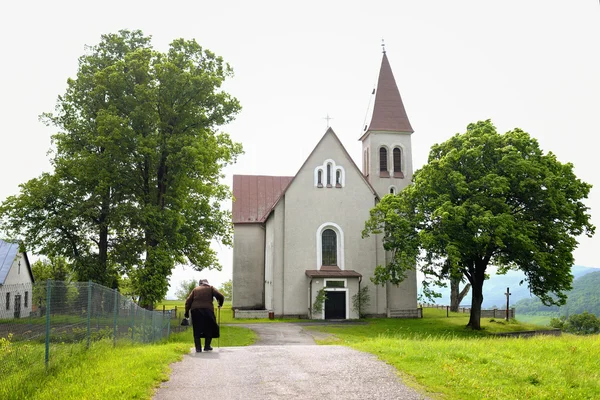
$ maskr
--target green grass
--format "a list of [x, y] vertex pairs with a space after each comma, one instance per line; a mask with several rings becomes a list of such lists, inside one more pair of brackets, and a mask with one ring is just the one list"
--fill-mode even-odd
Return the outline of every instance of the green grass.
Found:
[[[44, 345], [31, 342], [10, 343], [5, 340], [1, 343], [0, 362], [0, 399], [6, 400], [29, 399], [112, 399], [150, 399], [155, 388], [163, 381], [168, 380], [170, 370], [168, 365], [179, 360], [193, 347], [192, 328], [170, 336], [169, 341], [151, 345], [131, 344], [121, 340], [114, 349], [110, 339], [92, 343], [88, 350], [84, 344], [57, 344], [51, 346], [51, 358], [47, 372], [44, 363]], [[246, 328], [222, 326], [221, 331], [221, 338], [213, 340], [213, 347], [244, 346], [253, 343], [256, 339], [255, 333]]]
[[[223, 324], [236, 324], [259, 323], [297, 322], [306, 322], [306, 319], [282, 318], [273, 320], [267, 319], [246, 319], [234, 318], [231, 301], [226, 301], [221, 309], [220, 322]], [[177, 314], [179, 319], [182, 318], [185, 310], [185, 302], [181, 300], [164, 300], [156, 306], [154, 310], [162, 310], [164, 304], [165, 310], [170, 310], [177, 307]], [[218, 309], [215, 315], [218, 315]], [[216, 301], [215, 303], [214, 302], [216, 308]]]
[[[543, 326], [548, 326], [553, 316], [547, 315], [522, 314], [518, 315], [520, 321]], [[558, 318], [558, 315], [554, 316]]]
[[432, 398], [455, 399], [600, 399], [600, 336], [584, 337], [565, 335], [561, 337], [541, 336], [530, 338], [513, 338], [493, 337], [494, 333], [545, 328], [513, 321], [508, 323], [502, 320], [482, 319], [482, 331], [476, 332], [465, 328], [469, 315], [451, 314], [449, 319], [440, 310], [425, 309], [425, 318], [417, 320], [400, 320], [394, 319], [368, 320], [368, 325], [313, 326], [306, 327], [335, 335], [318, 343], [344, 345], [377, 355], [380, 359], [396, 367], [407, 383], [425, 392]]

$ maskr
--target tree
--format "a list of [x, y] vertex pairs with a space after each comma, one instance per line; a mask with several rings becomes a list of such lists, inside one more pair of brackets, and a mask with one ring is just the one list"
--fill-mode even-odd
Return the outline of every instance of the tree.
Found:
[[465, 277], [471, 285], [472, 297], [469, 327], [480, 329], [481, 306], [483, 299], [482, 290], [488, 264], [497, 265], [500, 273], [519, 269], [524, 272], [532, 293], [548, 304], [563, 304], [572, 282], [573, 251], [577, 245], [576, 235], [592, 236], [595, 230], [583, 200], [588, 196], [591, 186], [575, 177], [572, 164], [559, 162], [553, 153], [544, 154], [535, 140], [518, 128], [500, 135], [490, 120], [469, 124], [466, 133], [456, 135], [444, 143], [432, 146], [427, 164], [413, 175], [413, 184], [395, 196], [387, 195], [373, 210], [362, 234], [384, 233], [384, 247], [391, 252], [391, 261], [386, 265], [377, 267], [372, 280], [376, 283], [398, 283], [404, 279], [405, 271], [419, 267], [424, 274], [440, 281], [452, 277]]
[[70, 281], [70, 273], [71, 269], [66, 260], [62, 257], [53, 257], [55, 258], [44, 259], [35, 261], [31, 266], [33, 276], [36, 282], [45, 281], [49, 279], [59, 281]]
[[460, 289], [461, 278], [450, 277], [450, 311], [454, 312], [458, 312], [460, 304], [464, 298], [468, 293], [470, 289], [471, 285], [472, 284], [468, 283], [464, 286], [462, 292]]
[[175, 295], [178, 300], [186, 300], [190, 293], [198, 284], [197, 280], [192, 279], [190, 280], [185, 280], [181, 282], [180, 281], [179, 288], [176, 290]]
[[59, 97], [55, 113], [45, 113], [42, 118], [49, 125], [60, 129], [53, 137], [54, 149], [52, 161], [54, 171], [21, 185], [21, 193], [6, 200], [0, 207], [5, 229], [13, 236], [21, 238], [39, 254], [68, 257], [79, 280], [89, 280], [116, 287], [122, 274], [127, 275], [142, 304], [147, 307], [165, 297], [172, 268], [177, 263], [188, 263], [198, 270], [211, 267], [221, 269], [209, 244], [214, 239], [230, 246], [232, 229], [229, 212], [221, 210], [220, 203], [230, 197], [230, 190], [220, 182], [223, 168], [237, 159], [242, 145], [232, 142], [227, 134], [217, 132], [220, 125], [230, 122], [240, 110], [239, 102], [220, 88], [225, 79], [234, 74], [228, 64], [193, 40], [176, 39], [165, 53], [153, 50], [147, 37], [140, 31], [121, 31], [117, 34], [103, 35], [99, 44], [88, 48], [88, 52], [80, 58], [77, 78], [68, 80], [66, 93]]
[[600, 320], [593, 314], [587, 312], [587, 311], [580, 314], [575, 314], [568, 316], [570, 317], [563, 316], [559, 318], [552, 318], [550, 325], [555, 328], [558, 328], [566, 332], [582, 335], [596, 334], [600, 332]]
[[232, 299], [232, 280], [230, 279], [222, 284], [218, 289], [224, 296], [225, 297], [225, 301], [231, 301]]

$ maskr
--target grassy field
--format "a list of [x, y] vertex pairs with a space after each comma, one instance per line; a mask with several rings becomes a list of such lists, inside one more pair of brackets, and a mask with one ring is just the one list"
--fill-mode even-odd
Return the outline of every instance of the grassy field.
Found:
[[335, 335], [319, 343], [344, 345], [373, 354], [396, 368], [407, 383], [434, 398], [459, 399], [600, 399], [600, 336], [584, 337], [565, 335], [561, 337], [541, 336], [530, 338], [513, 338], [493, 337], [494, 332], [529, 330], [537, 326], [499, 320], [482, 319], [482, 332], [474, 332], [465, 328], [469, 315], [453, 314], [448, 319], [441, 310], [426, 309], [422, 320], [373, 320], [367, 325], [313, 326], [306, 329], [314, 329]]
[[550, 322], [553, 317], [548, 315], [541, 315], [525, 314], [521, 314], [517, 316], [519, 316], [519, 320], [524, 322], [538, 325], [545, 326], [549, 325]]
[[[88, 350], [83, 344], [69, 344], [53, 345], [51, 352], [52, 356], [47, 372], [44, 363], [44, 345], [30, 342], [18, 343], [2, 342], [0, 347], [0, 399], [7, 400], [38, 399], [42, 400], [99, 399], [150, 399], [154, 389], [163, 381], [168, 380], [170, 363], [180, 360], [193, 347], [192, 328], [180, 333], [172, 334], [168, 342], [146, 345], [121, 342], [114, 348], [110, 339], [92, 343]], [[252, 331], [244, 328], [223, 326], [221, 330], [221, 337], [212, 342], [214, 347], [243, 346], [253, 343], [256, 338]], [[19, 360], [18, 364], [21, 368], [7, 368], [15, 365], [13, 361], [15, 357]]]
[[[465, 328], [469, 315], [451, 313], [448, 319], [444, 310], [424, 309], [424, 319], [368, 319], [366, 324], [313, 325], [304, 327], [330, 333], [329, 338], [319, 343], [349, 346], [358, 350], [371, 353], [395, 367], [406, 382], [434, 399], [600, 399], [600, 336], [582, 337], [567, 335], [560, 337], [509, 338], [495, 337], [494, 333], [535, 329], [540, 327], [513, 321], [482, 319], [483, 331], [475, 332]], [[111, 340], [96, 342], [88, 349], [78, 344], [55, 345], [48, 372], [43, 363], [43, 345], [0, 342], [0, 399], [150, 399], [155, 388], [169, 377], [169, 364], [178, 360], [193, 347], [192, 330], [188, 329], [172, 335], [168, 341], [150, 345], [120, 343], [113, 349]], [[250, 345], [256, 339], [253, 332], [242, 327], [222, 326], [220, 339], [215, 343], [222, 347]], [[6, 370], [3, 358], [16, 355], [24, 369]], [[232, 320], [231, 304], [226, 304], [221, 313], [222, 324]], [[261, 320], [265, 323], [277, 323], [283, 320]], [[180, 302], [171, 305], [182, 307]]]

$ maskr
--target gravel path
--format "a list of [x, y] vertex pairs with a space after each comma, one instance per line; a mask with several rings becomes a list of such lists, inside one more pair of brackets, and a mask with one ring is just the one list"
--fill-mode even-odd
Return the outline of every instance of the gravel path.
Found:
[[423, 395], [404, 385], [392, 367], [378, 360], [375, 356], [342, 346], [316, 346], [311, 336], [297, 324], [256, 324], [246, 325], [257, 332], [260, 338], [255, 346], [216, 348], [213, 352], [191, 353], [180, 362], [171, 365], [172, 371], [170, 380], [163, 383], [154, 396], [154, 400], [198, 399], [203, 398], [256, 400], [261, 399], [416, 399], [426, 399]]

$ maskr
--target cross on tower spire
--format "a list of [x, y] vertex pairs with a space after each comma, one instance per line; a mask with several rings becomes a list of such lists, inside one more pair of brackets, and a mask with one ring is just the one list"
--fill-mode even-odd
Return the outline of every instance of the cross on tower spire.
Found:
[[323, 118], [326, 119], [327, 123], [327, 128], [331, 127], [330, 126], [329, 121], [334, 118], [330, 117], [327, 113], [327, 116]]
[[381, 42], [382, 50], [383, 54], [387, 53], [386, 52], [384, 40], [382, 37], [382, 44]]

